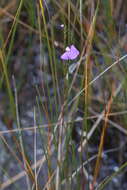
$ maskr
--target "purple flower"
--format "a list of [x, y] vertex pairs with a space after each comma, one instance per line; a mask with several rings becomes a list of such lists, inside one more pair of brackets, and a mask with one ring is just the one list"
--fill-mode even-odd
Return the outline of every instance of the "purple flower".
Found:
[[71, 47], [66, 47], [66, 52], [65, 52], [61, 55], [61, 59], [64, 60], [72, 60], [76, 59], [79, 54], [79, 52], [74, 45], [69, 46]]

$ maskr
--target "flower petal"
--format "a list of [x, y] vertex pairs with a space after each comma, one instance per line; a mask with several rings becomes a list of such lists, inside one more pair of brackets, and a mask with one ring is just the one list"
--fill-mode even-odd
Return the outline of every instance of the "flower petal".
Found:
[[64, 60], [72, 60], [76, 59], [79, 54], [79, 52], [74, 45], [70, 45], [72, 46], [66, 48], [66, 52], [61, 55], [61, 59]]

